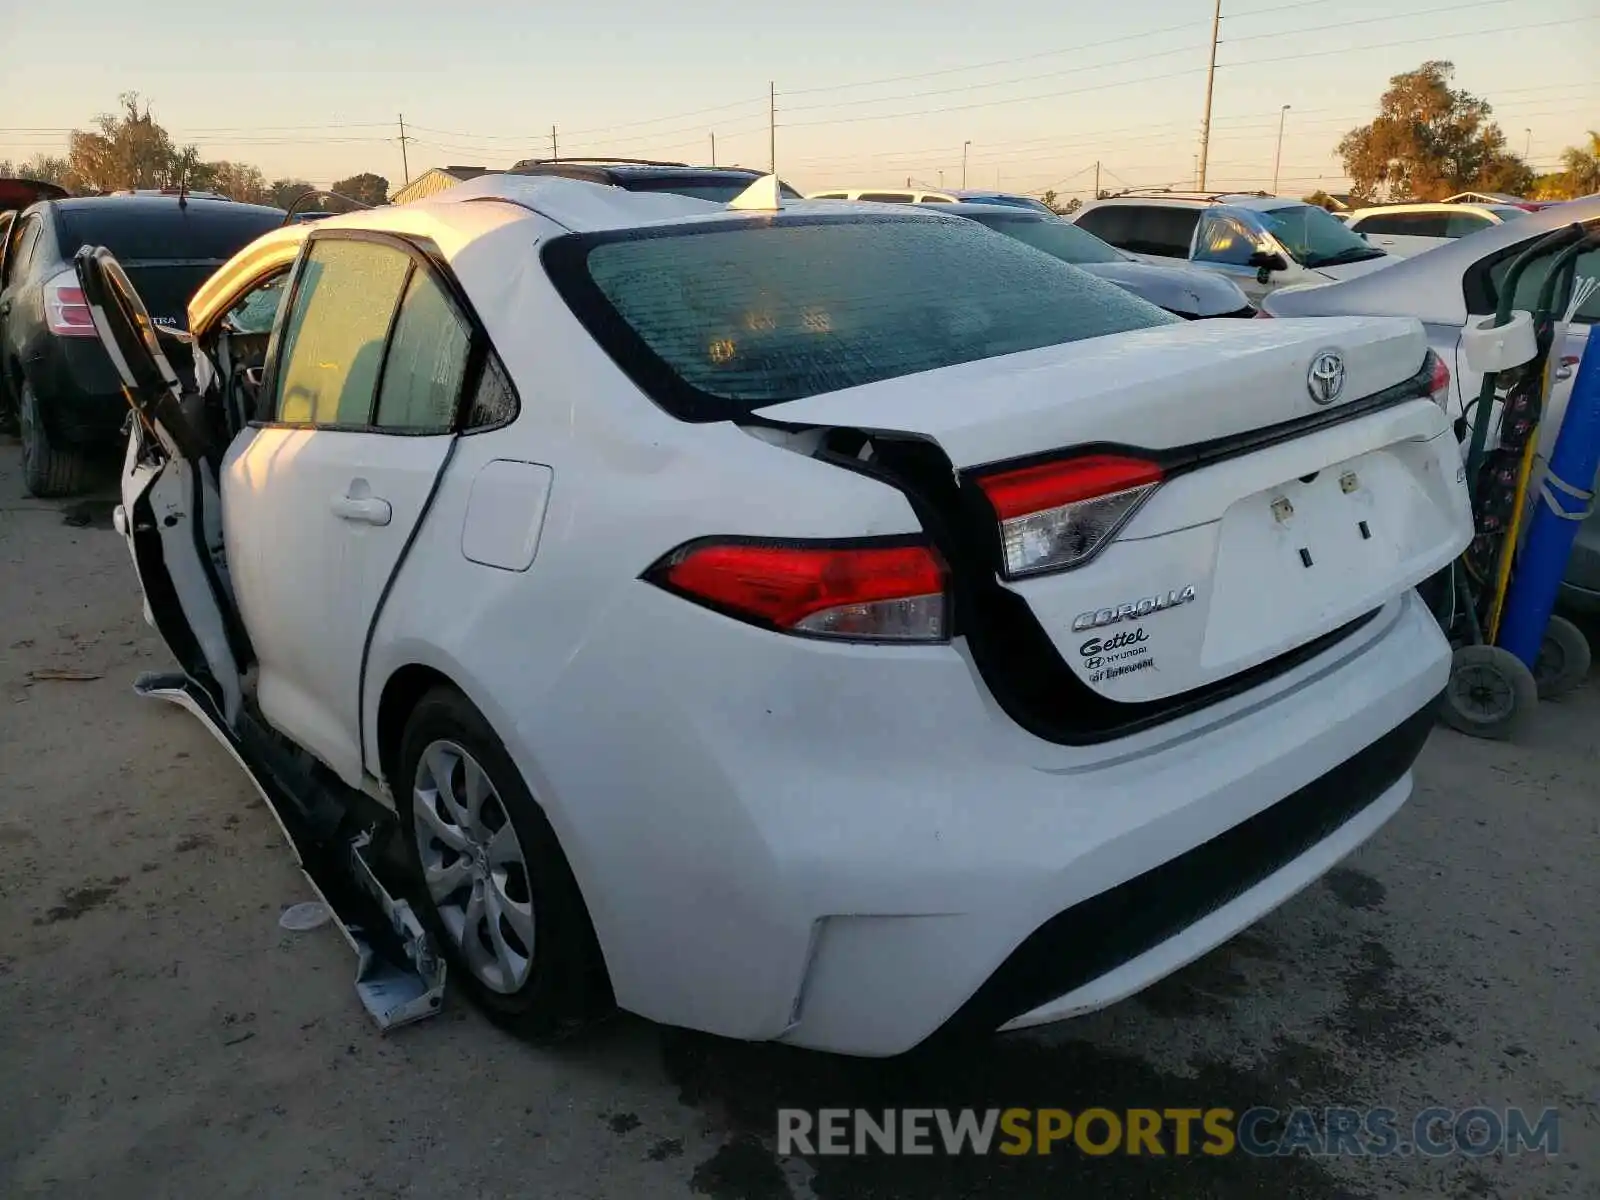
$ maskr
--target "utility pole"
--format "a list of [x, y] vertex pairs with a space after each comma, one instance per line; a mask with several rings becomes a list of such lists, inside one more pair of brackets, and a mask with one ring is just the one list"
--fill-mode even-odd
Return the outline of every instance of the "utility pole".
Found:
[[1094, 182], [1094, 189], [1092, 199], [1097, 200], [1100, 198], [1100, 179], [1101, 165], [1098, 159], [1094, 166], [1095, 171]]
[[408, 138], [405, 131], [403, 112], [399, 116], [400, 146], [402, 153], [403, 172], [406, 185], [410, 182], [407, 151]]
[[967, 166], [968, 150], [971, 144], [970, 140], [966, 140], [963, 145], [962, 158], [962, 182], [961, 186], [964, 191], [967, 186]]
[[559, 157], [558, 153], [557, 132], [556, 126], [553, 123], [551, 131], [551, 153], [552, 161], [558, 161]]
[[776, 175], [776, 135], [775, 112], [775, 85], [774, 81], [769, 81], [769, 152], [770, 174]]
[[714, 130], [710, 134], [710, 152], [711, 156], [710, 160], [711, 166], [716, 167], [716, 144]]
[[1525, 127], [1525, 147], [1524, 160], [1528, 159], [1531, 154], [1531, 128]]
[[1206, 190], [1209, 145], [1217, 47], [1219, 40], [1222, 0], [1216, 0], [1215, 5], [1205, 95], [1203, 120], [1199, 156], [1197, 189], [1202, 191]]
[[1272, 189], [1273, 194], [1277, 195], [1278, 190], [1285, 117], [1291, 106], [1286, 104], [1282, 106], [1280, 113], [1280, 127], [1278, 132], [1277, 147], [1275, 155]]

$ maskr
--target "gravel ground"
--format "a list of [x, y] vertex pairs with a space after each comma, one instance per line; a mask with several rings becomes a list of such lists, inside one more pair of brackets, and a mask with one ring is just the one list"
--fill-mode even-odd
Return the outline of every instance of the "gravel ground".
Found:
[[[0, 439], [0, 455], [0, 1195], [131, 1196], [688, 1197], [746, 1200], [829, 1198], [1081, 1197], [1600, 1196], [1600, 738], [1600, 686], [1541, 707], [1536, 726], [1510, 747], [1436, 732], [1421, 758], [1415, 797], [1387, 828], [1336, 872], [1233, 942], [1137, 999], [1074, 1023], [922, 1062], [860, 1062], [707, 1038], [625, 1017], [555, 1050], [520, 1044], [456, 1000], [436, 1020], [380, 1038], [352, 994], [353, 957], [335, 931], [282, 932], [280, 909], [310, 895], [269, 814], [234, 764], [187, 713], [131, 694], [134, 675], [170, 661], [142, 620], [131, 566], [109, 523], [109, 499], [51, 504], [22, 496], [15, 441]], [[1560, 1108], [1562, 1153], [1468, 1159], [1152, 1158], [780, 1159], [773, 1154], [774, 1108], [796, 1106], [1160, 1107], [1256, 1104]], [[51, 669], [93, 675], [87, 679], [32, 679]]]

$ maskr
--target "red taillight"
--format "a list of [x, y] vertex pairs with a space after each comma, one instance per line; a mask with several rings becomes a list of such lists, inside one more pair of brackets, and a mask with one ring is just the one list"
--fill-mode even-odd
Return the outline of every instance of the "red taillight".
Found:
[[689, 544], [670, 555], [646, 576], [673, 591], [741, 619], [786, 632], [865, 641], [942, 641], [948, 638], [946, 567], [936, 550], [921, 542], [832, 546], [801, 542], [786, 543], [707, 540]]
[[1147, 460], [1117, 455], [1086, 455], [1078, 457], [989, 474], [976, 479], [999, 520], [1006, 576], [1013, 578], [1064, 569], [1089, 561], [1113, 536], [1163, 480], [1162, 468]]
[[1428, 387], [1429, 394], [1440, 407], [1448, 411], [1450, 395], [1451, 373], [1442, 357], [1430, 352], [1431, 364], [1430, 381]]
[[96, 337], [96, 330], [82, 289], [76, 285], [76, 276], [69, 272], [56, 277], [44, 286], [44, 297], [47, 326], [50, 332], [57, 336]]
[[1254, 314], [1254, 319], [1273, 319], [1273, 314], [1267, 311], [1263, 308], [1258, 308]]

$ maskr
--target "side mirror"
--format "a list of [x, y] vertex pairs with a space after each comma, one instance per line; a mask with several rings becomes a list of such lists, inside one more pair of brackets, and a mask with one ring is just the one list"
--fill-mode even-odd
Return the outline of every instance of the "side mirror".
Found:
[[1246, 264], [1257, 269], [1257, 281], [1263, 284], [1268, 283], [1273, 272], [1287, 270], [1288, 264], [1282, 253], [1260, 250], [1251, 254]]

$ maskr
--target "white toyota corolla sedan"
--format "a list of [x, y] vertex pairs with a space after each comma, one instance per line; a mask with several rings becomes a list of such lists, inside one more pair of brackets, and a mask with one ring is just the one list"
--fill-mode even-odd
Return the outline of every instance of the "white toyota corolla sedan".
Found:
[[115, 263], [81, 255], [96, 314], [137, 407], [119, 513], [154, 621], [187, 675], [197, 711], [256, 774], [367, 810], [401, 846], [422, 916], [458, 978], [491, 1013], [542, 1034], [616, 1006], [675, 1026], [873, 1056], [901, 1052], [938, 1033], [1034, 1026], [1113, 1003], [1205, 953], [1320, 876], [1400, 808], [1448, 670], [1449, 648], [1415, 587], [1462, 551], [1472, 530], [1454, 437], [1436, 398], [1447, 379], [1414, 320], [1182, 321], [1022, 243], [932, 211], [781, 201], [761, 185], [728, 207], [559, 179], [499, 175], [414, 205], [356, 213], [270, 234], [239, 254], [193, 301], [193, 387], [173, 388], [161, 361], [104, 310]]

